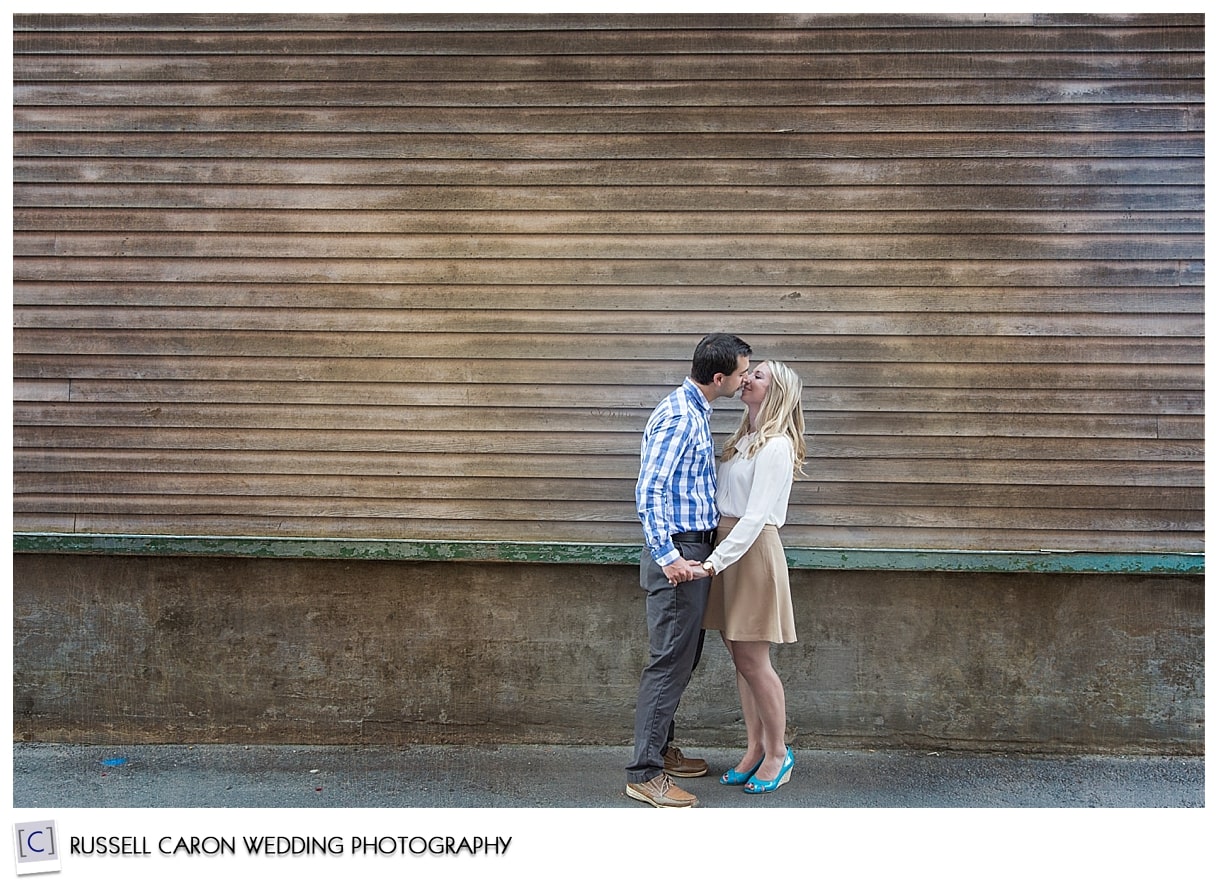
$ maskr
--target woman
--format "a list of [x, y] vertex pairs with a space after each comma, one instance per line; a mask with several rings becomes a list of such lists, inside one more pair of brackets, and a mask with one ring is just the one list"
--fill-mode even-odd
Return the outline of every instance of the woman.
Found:
[[716, 548], [701, 566], [713, 579], [703, 628], [720, 631], [734, 663], [747, 736], [747, 749], [741, 761], [719, 779], [725, 784], [745, 784], [746, 793], [769, 793], [788, 781], [795, 760], [785, 741], [786, 711], [783, 684], [770, 663], [770, 644], [796, 642], [787, 563], [777, 530], [784, 524], [795, 471], [801, 474], [806, 452], [801, 401], [802, 383], [796, 373], [781, 362], [771, 361], [760, 364], [741, 386], [741, 398], [747, 409], [739, 428], [726, 443], [719, 467], [717, 501], [721, 514]]

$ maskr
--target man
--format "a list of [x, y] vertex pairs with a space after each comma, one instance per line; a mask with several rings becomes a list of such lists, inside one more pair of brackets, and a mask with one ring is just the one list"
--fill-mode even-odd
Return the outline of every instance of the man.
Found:
[[715, 502], [716, 472], [714, 445], [709, 422], [712, 401], [735, 396], [749, 368], [750, 346], [738, 337], [726, 334], [711, 334], [702, 339], [695, 350], [689, 378], [654, 409], [644, 431], [636, 499], [646, 545], [640, 561], [640, 585], [645, 588], [650, 658], [641, 678], [635, 720], [635, 754], [627, 770], [626, 795], [657, 807], [693, 807], [697, 798], [673, 783], [670, 776], [697, 777], [707, 773], [706, 761], [684, 757], [672, 744], [675, 711], [700, 655], [704, 633], [701, 627], [711, 579], [695, 577], [694, 565], [710, 554], [719, 516]]

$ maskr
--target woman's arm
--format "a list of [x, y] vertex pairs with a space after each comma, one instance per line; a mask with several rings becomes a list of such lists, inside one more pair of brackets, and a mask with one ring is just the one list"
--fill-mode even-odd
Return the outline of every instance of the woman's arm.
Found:
[[749, 490], [745, 513], [729, 533], [718, 545], [707, 560], [716, 573], [737, 562], [753, 544], [770, 518], [778, 501], [790, 487], [793, 480], [793, 450], [789, 439], [779, 436], [768, 440], [762, 449], [756, 454], [753, 480]]

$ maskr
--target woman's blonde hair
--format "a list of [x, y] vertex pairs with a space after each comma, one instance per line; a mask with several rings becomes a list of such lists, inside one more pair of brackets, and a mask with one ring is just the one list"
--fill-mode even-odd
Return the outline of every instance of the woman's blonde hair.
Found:
[[[805, 426], [801, 400], [803, 383], [797, 373], [782, 362], [766, 361], [772, 377], [758, 414], [758, 424], [755, 436], [743, 452], [747, 459], [753, 457], [770, 438], [781, 436], [790, 439], [794, 452], [793, 470], [796, 474], [804, 475], [803, 466], [806, 456], [806, 448], [804, 437]], [[724, 462], [736, 454], [736, 444], [752, 431], [747, 409], [739, 426], [726, 443], [721, 457]]]

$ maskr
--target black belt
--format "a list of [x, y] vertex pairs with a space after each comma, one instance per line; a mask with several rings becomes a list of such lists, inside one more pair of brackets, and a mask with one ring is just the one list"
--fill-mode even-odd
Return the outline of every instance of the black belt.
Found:
[[708, 530], [706, 531], [689, 531], [673, 534], [672, 538], [674, 542], [699, 543], [709, 544], [714, 542], [715, 530]]

